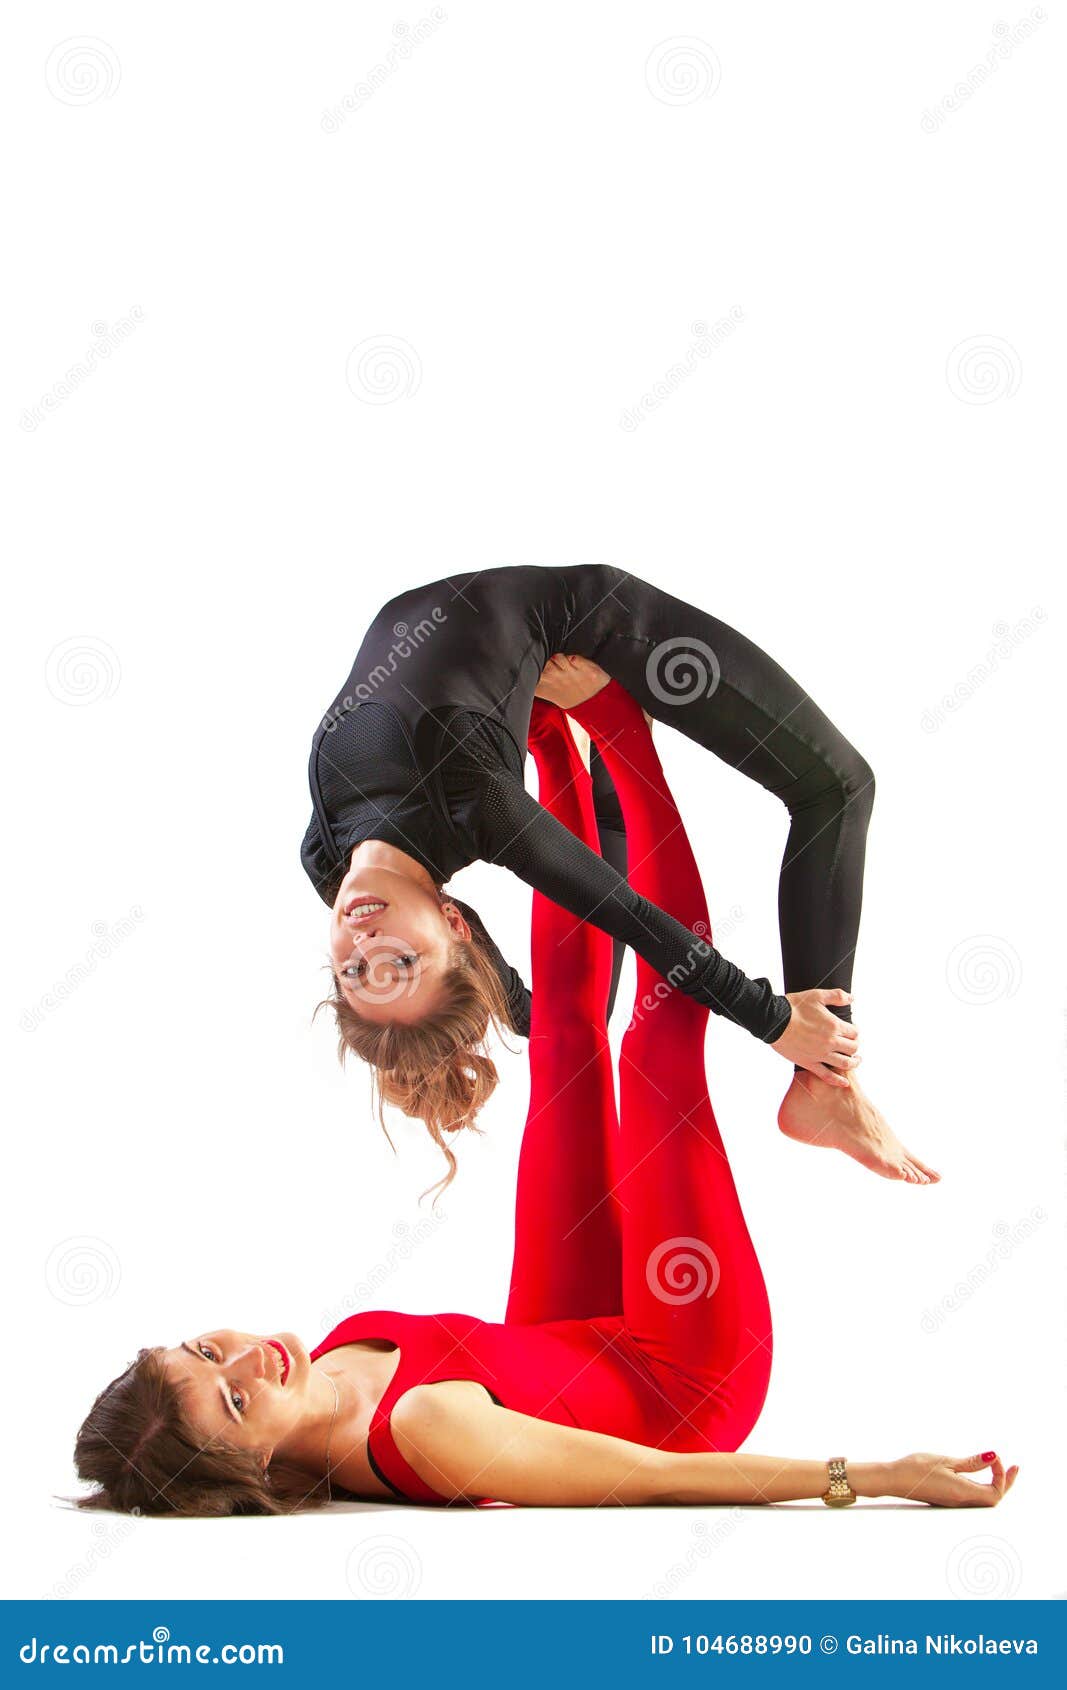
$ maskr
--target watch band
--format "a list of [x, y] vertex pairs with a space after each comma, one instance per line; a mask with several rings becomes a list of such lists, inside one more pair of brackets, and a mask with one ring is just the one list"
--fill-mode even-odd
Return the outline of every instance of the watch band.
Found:
[[857, 1497], [848, 1480], [845, 1457], [833, 1457], [827, 1463], [829, 1478], [828, 1488], [821, 1496], [822, 1501], [829, 1507], [842, 1507], [850, 1505], [856, 1501]]

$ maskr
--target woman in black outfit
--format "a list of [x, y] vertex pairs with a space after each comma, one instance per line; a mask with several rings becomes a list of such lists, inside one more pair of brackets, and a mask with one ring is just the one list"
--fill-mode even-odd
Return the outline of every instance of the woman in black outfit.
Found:
[[[393, 598], [372, 622], [350, 673], [315, 734], [309, 765], [314, 814], [302, 845], [303, 865], [331, 912], [330, 945], [341, 1052], [358, 1052], [375, 1070], [381, 1098], [422, 1119], [455, 1167], [444, 1134], [472, 1123], [497, 1078], [483, 1045], [491, 1019], [525, 1033], [529, 1007], [523, 982], [504, 962], [473, 911], [442, 892], [451, 875], [477, 859], [499, 863], [559, 905], [632, 947], [672, 986], [751, 1033], [795, 1066], [778, 1122], [794, 1138], [844, 1150], [882, 1176], [926, 1184], [939, 1177], [906, 1150], [854, 1080], [858, 1041], [848, 1005], [874, 778], [867, 763], [787, 673], [735, 629], [620, 569], [595, 566], [500, 568], [434, 582]], [[524, 789], [523, 764], [532, 699], [539, 693], [575, 713], [609, 676], [619, 682], [652, 717], [681, 731], [783, 799], [791, 820], [778, 891], [785, 994], [777, 994], [766, 977], [751, 979], [705, 940], [632, 891], [607, 843], [604, 858], [584, 846]], [[609, 784], [599, 771], [601, 841], [618, 832]]]

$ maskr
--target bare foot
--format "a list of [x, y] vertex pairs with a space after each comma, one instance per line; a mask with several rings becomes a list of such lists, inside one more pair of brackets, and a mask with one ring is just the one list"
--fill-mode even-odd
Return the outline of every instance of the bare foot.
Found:
[[832, 1087], [807, 1071], [796, 1073], [779, 1109], [778, 1121], [781, 1131], [791, 1139], [817, 1146], [839, 1149], [883, 1178], [921, 1184], [937, 1183], [941, 1176], [907, 1151], [878, 1110], [862, 1091], [853, 1075], [847, 1088]]
[[548, 700], [566, 711], [575, 708], [594, 696], [608, 684], [610, 677], [604, 670], [590, 660], [580, 656], [555, 654], [544, 668], [534, 695]]

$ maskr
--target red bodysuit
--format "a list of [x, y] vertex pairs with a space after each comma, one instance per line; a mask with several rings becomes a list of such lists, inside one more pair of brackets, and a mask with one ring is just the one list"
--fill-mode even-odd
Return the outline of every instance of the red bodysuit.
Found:
[[[372, 1418], [367, 1454], [378, 1477], [404, 1501], [444, 1502], [405, 1462], [391, 1437], [390, 1414], [398, 1398], [415, 1385], [458, 1379], [479, 1382], [505, 1409], [674, 1451], [736, 1450], [751, 1431], [766, 1395], [771, 1359], [771, 1321], [766, 1291], [707, 1092], [703, 1052], [708, 1010], [671, 986], [638, 957], [635, 1011], [620, 1050], [618, 1115], [605, 1019], [612, 953], [608, 935], [534, 894], [530, 1101], [518, 1173], [515, 1251], [506, 1320], [496, 1324], [460, 1314], [413, 1315], [373, 1310], [345, 1319], [312, 1352], [312, 1360], [356, 1340], [385, 1339], [400, 1348], [399, 1365]], [[623, 806], [631, 886], [695, 931], [709, 936], [708, 916], [696, 864], [639, 706], [615, 682], [573, 712], [599, 746]], [[537, 700], [529, 731], [542, 802], [592, 849], [597, 837], [590, 782], [561, 711]]]

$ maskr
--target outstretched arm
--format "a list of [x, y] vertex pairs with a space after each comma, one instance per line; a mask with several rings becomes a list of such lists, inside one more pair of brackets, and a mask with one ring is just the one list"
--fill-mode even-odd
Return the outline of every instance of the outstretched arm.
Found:
[[[639, 952], [661, 976], [712, 1011], [733, 1020], [767, 1043], [779, 1038], [791, 1019], [790, 1000], [775, 993], [766, 978], [752, 980], [704, 939], [634, 892], [626, 880], [564, 827], [509, 772], [493, 770], [483, 776], [483, 802], [479, 848], [483, 859], [508, 868], [525, 882], [580, 919], [586, 919]], [[826, 1056], [830, 1056], [839, 1029], [828, 1025]]]
[[[625, 828], [617, 795], [602, 760], [592, 747], [590, 766], [594, 810], [601, 855], [622, 878], [626, 872], [626, 843]], [[450, 895], [450, 899], [463, 914], [485, 950], [501, 981], [513, 1030], [522, 1037], [529, 1038], [531, 1019], [531, 993], [518, 970], [506, 961], [478, 914], [471, 906]], [[617, 939], [614, 943], [607, 1013], [609, 1019], [614, 1005], [625, 948]]]
[[[718, 1504], [756, 1505], [821, 1496], [829, 1484], [826, 1461], [731, 1453], [672, 1453], [606, 1435], [544, 1421], [497, 1406], [482, 1386], [467, 1381], [415, 1386], [401, 1397], [390, 1415], [392, 1432], [400, 1453], [419, 1476], [438, 1493], [451, 1499], [492, 1500], [532, 1506], [568, 1506]], [[849, 1482], [860, 1497], [891, 1496], [950, 1507], [996, 1505], [1013, 1483], [1018, 1467], [1006, 1469], [996, 1455], [961, 1458], [916, 1453], [892, 1462], [848, 1462]], [[992, 1470], [989, 1483], [968, 1477], [987, 1466]]]

